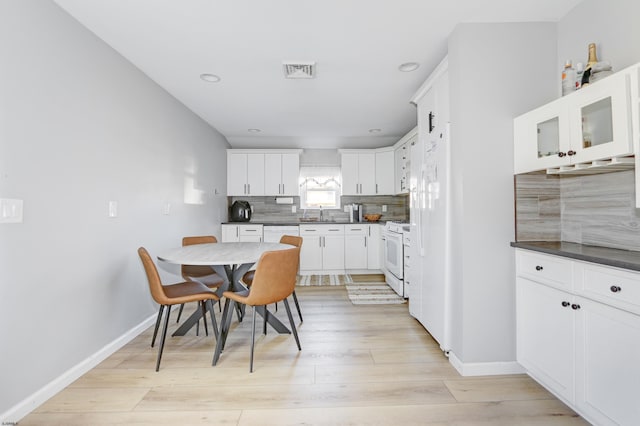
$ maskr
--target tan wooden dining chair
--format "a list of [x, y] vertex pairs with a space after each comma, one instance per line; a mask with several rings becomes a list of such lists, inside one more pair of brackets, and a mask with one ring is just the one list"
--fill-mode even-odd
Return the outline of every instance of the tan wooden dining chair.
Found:
[[[181, 265], [181, 276], [187, 281], [196, 281], [204, 284], [211, 289], [215, 291], [224, 283], [224, 279], [209, 266], [191, 265]], [[217, 240], [215, 236], [190, 236], [182, 238], [182, 246], [187, 246], [197, 244], [217, 243]], [[176, 322], [179, 322], [184, 308], [184, 304], [182, 304], [179, 310]], [[205, 321], [205, 331], [208, 336], [207, 326]], [[221, 305], [219, 301], [217, 305]], [[198, 334], [198, 328], [196, 332]]]
[[151, 344], [151, 348], [154, 346], [159, 326], [163, 313], [166, 307], [166, 315], [157, 356], [156, 371], [160, 370], [159, 369], [171, 311], [171, 306], [191, 302], [199, 302], [203, 310], [203, 317], [206, 322], [206, 309], [210, 312], [214, 334], [219, 339], [218, 329], [213, 309], [213, 305], [211, 301], [217, 301], [219, 298], [214, 291], [201, 283], [189, 281], [163, 286], [157, 269], [151, 257], [148, 252], [144, 247], [139, 247], [138, 252], [139, 256], [142, 261], [147, 277], [150, 291], [153, 299], [160, 305]]
[[[300, 248], [295, 247], [290, 249], [264, 252], [259, 259], [250, 289], [245, 291], [236, 293], [229, 291], [222, 293], [226, 300], [221, 321], [221, 329], [213, 359], [213, 365], [217, 364], [228, 334], [235, 303], [253, 307], [250, 358], [250, 372], [253, 372], [253, 365], [255, 338], [256, 307], [264, 306], [281, 301], [283, 302], [298, 349], [301, 350], [300, 342], [287, 299], [292, 293], [295, 288], [298, 267]], [[265, 316], [270, 314], [265, 310]]]
[[[287, 244], [301, 248], [303, 240], [303, 238], [299, 236], [283, 235], [279, 242], [283, 244]], [[249, 288], [252, 284], [253, 278], [255, 274], [255, 270], [251, 270], [244, 274], [242, 280], [243, 284], [245, 284]], [[301, 311], [297, 296], [294, 288], [292, 295], [299, 317], [301, 322], [303, 322]], [[276, 309], [277, 311], [277, 304]], [[265, 326], [266, 328], [266, 321]]]

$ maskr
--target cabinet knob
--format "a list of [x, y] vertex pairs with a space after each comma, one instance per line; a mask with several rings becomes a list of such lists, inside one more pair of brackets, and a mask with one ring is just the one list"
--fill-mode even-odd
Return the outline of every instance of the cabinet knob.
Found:
[[566, 156], [566, 153], [562, 152], [558, 152], [558, 157], [559, 157], [563, 158], [562, 157]]
[[617, 286], [616, 287], [615, 285], [610, 287], [611, 292], [612, 292], [616, 293], [621, 291], [622, 290], [621, 287]]
[[571, 307], [574, 310], [578, 310], [582, 307], [578, 304], [572, 304]]
[[538, 265], [534, 268], [538, 271], [544, 270], [543, 269], [543, 267], [539, 265]]
[[576, 154], [576, 151], [571, 150], [570, 149], [567, 153], [568, 156], [572, 156]]
[[563, 307], [567, 307], [571, 305], [570, 302], [566, 301], [562, 301], [562, 303], [561, 303]]

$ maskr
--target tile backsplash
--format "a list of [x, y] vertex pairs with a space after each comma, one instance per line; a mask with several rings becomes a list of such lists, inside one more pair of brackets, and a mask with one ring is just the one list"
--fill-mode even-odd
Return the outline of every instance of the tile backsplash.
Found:
[[551, 241], [565, 241], [598, 246], [640, 251], [640, 210], [635, 208], [635, 177], [634, 170], [596, 175], [564, 177], [560, 178], [539, 173], [519, 175], [515, 176], [516, 220], [516, 241], [546, 240]]
[[[305, 211], [299, 208], [300, 202], [300, 197], [293, 197], [293, 206], [296, 206], [296, 213], [292, 213], [292, 204], [276, 204], [276, 196], [264, 196], [262, 197], [228, 197], [229, 207], [236, 200], [247, 200], [253, 208], [252, 221], [259, 222], [294, 222], [303, 217]], [[354, 203], [362, 204], [364, 213], [377, 213], [382, 214], [381, 221], [394, 220], [408, 220], [409, 216], [408, 195], [400, 195], [394, 196], [386, 195], [384, 196], [341, 196], [341, 206]], [[330, 220], [343, 221], [349, 221], [348, 213], [342, 209], [325, 209], [322, 215]], [[319, 217], [319, 209], [309, 209], [305, 212], [307, 217]], [[382, 205], [387, 205], [387, 212], [382, 212]]]

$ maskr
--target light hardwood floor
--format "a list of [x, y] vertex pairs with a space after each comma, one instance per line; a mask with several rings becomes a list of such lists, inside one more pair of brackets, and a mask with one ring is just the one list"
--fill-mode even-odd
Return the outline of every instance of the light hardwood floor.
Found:
[[[259, 425], [361, 425], [581, 425], [587, 423], [527, 376], [461, 377], [448, 362], [424, 328], [408, 314], [407, 305], [355, 306], [350, 303], [344, 287], [297, 287], [305, 322], [300, 324], [293, 305], [292, 309], [300, 335], [302, 351], [298, 352], [292, 335], [278, 335], [271, 329], [267, 336], [257, 333], [254, 374], [248, 372], [250, 321], [234, 322], [224, 351], [217, 366], [211, 366], [215, 338], [195, 335], [193, 330], [185, 337], [168, 338], [159, 373], [154, 372], [156, 349], [150, 348], [151, 328], [20, 421], [20, 425], [101, 425], [122, 424], [179, 425], [202, 424]], [[287, 324], [284, 309], [281, 303], [277, 316]]]

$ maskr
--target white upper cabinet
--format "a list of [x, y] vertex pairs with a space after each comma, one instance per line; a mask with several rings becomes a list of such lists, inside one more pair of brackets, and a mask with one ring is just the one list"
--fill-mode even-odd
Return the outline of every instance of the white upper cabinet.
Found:
[[394, 177], [395, 180], [394, 187], [395, 194], [408, 194], [409, 190], [410, 168], [411, 162], [410, 158], [411, 146], [417, 139], [417, 126], [409, 132], [399, 141], [394, 146], [394, 166], [395, 164]]
[[298, 187], [299, 167], [299, 157], [301, 150], [227, 150], [227, 196], [248, 196], [283, 195], [292, 196], [299, 195]]
[[539, 170], [569, 166], [571, 171], [591, 166], [582, 164], [634, 154], [631, 129], [632, 123], [630, 87], [630, 71], [623, 71], [608, 77], [514, 119], [514, 170], [516, 174]]
[[375, 195], [394, 195], [395, 186], [394, 183], [395, 176], [394, 169], [394, 151], [392, 147], [385, 149], [376, 150], [375, 155]]
[[265, 195], [264, 168], [265, 166], [263, 153], [234, 152], [227, 150], [227, 195], [232, 196], [260, 196]]
[[282, 195], [295, 196], [299, 195], [299, 153], [265, 153], [265, 195]]
[[340, 150], [341, 156], [342, 188], [342, 195], [394, 195], [394, 156], [393, 147], [371, 150]]

